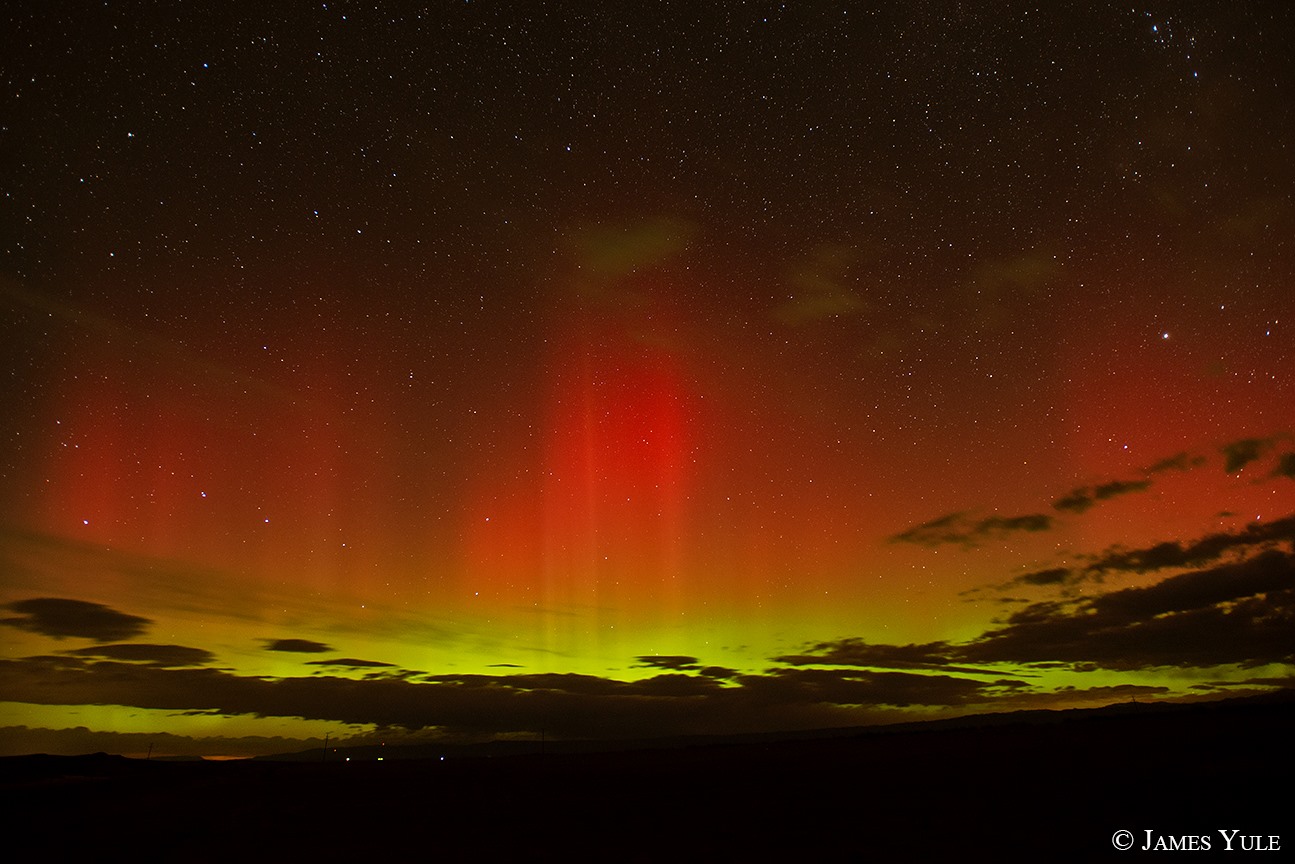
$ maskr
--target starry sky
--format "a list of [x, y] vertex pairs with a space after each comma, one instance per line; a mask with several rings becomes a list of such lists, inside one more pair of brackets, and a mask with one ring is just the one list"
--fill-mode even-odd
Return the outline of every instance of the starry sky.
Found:
[[1291, 685], [1295, 664], [1295, 95], [1295, 9], [1277, 0], [1241, 4], [813, 3], [8, 3], [0, 19], [0, 720], [6, 751], [249, 754], [334, 741], [598, 737], [809, 729], [1006, 710], [1249, 694]]

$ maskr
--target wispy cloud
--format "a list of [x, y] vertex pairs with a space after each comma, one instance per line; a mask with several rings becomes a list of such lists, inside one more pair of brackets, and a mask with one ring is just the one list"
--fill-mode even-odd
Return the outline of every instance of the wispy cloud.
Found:
[[987, 538], [1019, 532], [1036, 533], [1052, 528], [1053, 522], [1051, 515], [1039, 513], [1007, 517], [992, 516], [981, 519], [972, 519], [963, 513], [952, 513], [913, 527], [891, 537], [891, 542], [903, 542], [926, 546], [934, 546], [953, 543], [974, 547]]
[[1147, 490], [1151, 485], [1151, 480], [1121, 481], [1117, 480], [1094, 486], [1080, 487], [1072, 490], [1052, 504], [1055, 509], [1079, 513], [1083, 513], [1098, 503], [1115, 497]]
[[808, 258], [789, 269], [787, 274], [788, 296], [773, 310], [774, 317], [785, 324], [798, 325], [859, 312], [865, 308], [865, 301], [850, 284], [849, 269], [858, 256], [854, 249], [845, 246], [825, 245], [814, 250]]
[[1158, 461], [1142, 470], [1147, 474], [1157, 474], [1169, 471], [1188, 471], [1203, 466], [1207, 461], [1205, 457], [1197, 455], [1192, 455], [1186, 452], [1182, 452]]

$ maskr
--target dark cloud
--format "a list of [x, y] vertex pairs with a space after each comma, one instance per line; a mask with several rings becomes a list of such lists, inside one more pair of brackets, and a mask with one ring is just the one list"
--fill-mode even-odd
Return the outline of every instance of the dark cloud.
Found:
[[1139, 698], [1150, 699], [1171, 695], [1170, 687], [1157, 685], [1119, 684], [1082, 688], [1066, 685], [1050, 691], [1022, 691], [1006, 695], [1000, 701], [1004, 707], [1014, 709], [1039, 709], [1057, 706], [1073, 705], [1077, 702], [1110, 704], [1116, 702], [1128, 702]]
[[[170, 669], [109, 661], [89, 662], [65, 658], [59, 664], [40, 658], [0, 661], [0, 689], [8, 699], [41, 704], [111, 704], [182, 711], [210, 709], [228, 715], [290, 716], [414, 730], [436, 728], [447, 734], [489, 735], [545, 731], [555, 737], [594, 738], [744, 731], [848, 725], [868, 720], [869, 712], [822, 703], [832, 695], [822, 688], [811, 702], [772, 700], [769, 694], [695, 675], [668, 674], [633, 683], [573, 674], [518, 676], [437, 676], [421, 682], [396, 679], [359, 680], [332, 676], [267, 679], [212, 669]], [[912, 682], [906, 698], [918, 704], [941, 704], [947, 698], [920, 695], [920, 682]], [[866, 698], [866, 689], [857, 684], [850, 698]], [[975, 685], [961, 688], [965, 699], [975, 692]], [[948, 683], [935, 681], [928, 686], [947, 689]]]
[[1238, 471], [1248, 464], [1260, 458], [1274, 444], [1274, 439], [1249, 438], [1239, 440], [1223, 445], [1220, 450], [1225, 460], [1225, 472], [1232, 473]]
[[803, 653], [774, 657], [775, 662], [798, 666], [803, 665], [832, 665], [903, 669], [944, 667], [950, 663], [949, 643], [941, 642], [902, 645], [870, 644], [859, 638], [850, 637], [834, 641], [822, 642], [808, 646]]
[[1172, 470], [1179, 471], [1187, 471], [1205, 465], [1206, 459], [1202, 456], [1193, 456], [1184, 451], [1159, 461], [1143, 469], [1145, 473], [1152, 474], [1161, 473]]
[[1249, 687], [1278, 688], [1295, 692], [1295, 673], [1284, 676], [1268, 676], [1252, 677], [1236, 682], [1214, 682], [1220, 685], [1232, 687]]
[[1116, 480], [1093, 487], [1078, 487], [1053, 503], [1055, 509], [1079, 513], [1085, 512], [1099, 502], [1115, 497], [1145, 490], [1151, 486], [1151, 480], [1121, 481]]
[[[1080, 581], [1085, 577], [1083, 571], [1077, 572], [1069, 568], [1059, 567], [1029, 572], [999, 584], [971, 588], [960, 592], [960, 596], [966, 597], [968, 602], [979, 602], [986, 593], [1003, 591], [1024, 586], [1033, 587], [1067, 585]], [[1022, 598], [1001, 596], [992, 598], [992, 602], [1001, 603], [1026, 603], [1031, 602]]]
[[1211, 534], [1187, 544], [1172, 541], [1137, 550], [1110, 550], [1087, 566], [1086, 570], [1092, 573], [1111, 571], [1130, 571], [1143, 573], [1171, 567], [1198, 566], [1216, 560], [1230, 551], [1285, 541], [1295, 541], [1295, 515], [1264, 522], [1253, 522], [1240, 532]]
[[1039, 586], [1063, 584], [1071, 580], [1071, 570], [1067, 568], [1051, 568], [1025, 574], [1012, 580], [1008, 585], [1030, 585]]
[[120, 612], [98, 603], [62, 598], [35, 598], [12, 603], [5, 607], [25, 617], [0, 619], [0, 624], [26, 630], [59, 639], [69, 637], [92, 639], [99, 642], [111, 642], [129, 639], [141, 634], [152, 622], [148, 619]]
[[144, 663], [165, 667], [201, 666], [211, 662], [216, 658], [212, 653], [204, 649], [175, 645], [163, 645], [132, 643], [93, 646], [64, 652], [68, 654]]
[[1034, 663], [1059, 662], [1075, 664], [1090, 663], [1102, 668], [1133, 669], [1163, 666], [1203, 667], [1229, 665], [1252, 666], [1295, 661], [1295, 558], [1272, 549], [1247, 560], [1180, 574], [1148, 587], [1130, 588], [1072, 602], [1046, 601], [1030, 605], [1010, 616], [1005, 625], [957, 648], [953, 657], [964, 661]]
[[[637, 682], [570, 673], [432, 675], [389, 671], [386, 663], [359, 680], [330, 674], [279, 679], [241, 675], [221, 669], [122, 661], [118, 647], [0, 661], [0, 690], [9, 700], [41, 704], [97, 704], [236, 715], [287, 716], [458, 735], [539, 734], [580, 739], [828, 727], [901, 719], [904, 708], [957, 709], [986, 705], [1042, 706], [1168, 692], [1162, 687], [1135, 690], [1042, 688], [1023, 677], [984, 669], [989, 664], [1020, 664], [1069, 670], [1139, 669], [1157, 666], [1248, 667], [1295, 662], [1295, 565], [1290, 554], [1271, 549], [1248, 560], [1175, 575], [1156, 584], [1081, 599], [1033, 603], [972, 642], [887, 645], [851, 638], [814, 644], [799, 653], [773, 658], [783, 665], [755, 675], [704, 665], [692, 656], [640, 657], [638, 662], [664, 671]], [[340, 658], [311, 664], [378, 667], [376, 662]], [[144, 646], [157, 655], [179, 646]]]
[[964, 513], [952, 513], [919, 525], [891, 537], [891, 542], [904, 542], [927, 546], [935, 546], [951, 543], [972, 546], [989, 537], [1018, 532], [1040, 532], [1052, 528], [1052, 517], [1046, 514], [1027, 514], [1010, 517], [991, 516], [980, 520], [969, 519]]
[[[211, 654], [177, 645], [107, 644], [48, 656], [0, 660], [0, 690], [9, 701], [66, 705], [118, 705], [183, 712], [286, 717], [470, 736], [543, 733], [566, 738], [625, 737], [832, 727], [899, 719], [914, 706], [929, 711], [1010, 705], [1025, 707], [1165, 694], [1168, 687], [1059, 689], [1030, 681], [1032, 671], [1140, 670], [1154, 667], [1247, 668], [1274, 679], [1271, 667], [1295, 663], [1295, 554], [1270, 548], [1246, 559], [1179, 573], [1151, 585], [1029, 604], [971, 641], [887, 645], [851, 638], [817, 643], [773, 659], [777, 666], [757, 674], [706, 665], [691, 655], [641, 656], [636, 662], [662, 672], [635, 682], [575, 673], [430, 674], [399, 670], [389, 664], [344, 657], [311, 661], [309, 665], [363, 670], [362, 678], [327, 672], [284, 678], [249, 676], [203, 665]], [[1043, 585], [1065, 576], [1031, 574]]]
[[426, 674], [425, 672], [414, 670], [406, 670], [395, 668], [379, 668], [368, 672], [361, 676], [365, 679], [387, 679], [414, 680]]
[[1060, 510], [1081, 513], [1092, 507], [1094, 503], [1087, 488], [1079, 488], [1069, 493], [1053, 502], [1053, 508]]
[[414, 730], [434, 728], [446, 734], [546, 733], [560, 737], [643, 736], [829, 727], [900, 718], [892, 712], [903, 706], [951, 707], [982, 703], [1028, 686], [1016, 679], [987, 681], [952, 675], [849, 669], [778, 669], [755, 675], [732, 674], [728, 683], [712, 675], [668, 672], [640, 681], [624, 681], [579, 674], [461, 675], [424, 676], [421, 681], [393, 678], [354, 679], [333, 676], [269, 679], [210, 668], [171, 668], [64, 656], [0, 661], [0, 689], [9, 699], [40, 704], [115, 704], [157, 709], [298, 717]]
[[[805, 653], [777, 658], [781, 663], [927, 667], [959, 672], [978, 671], [961, 664], [1025, 664], [1082, 671], [1101, 668], [1136, 669], [1163, 666], [1201, 667], [1235, 665], [1245, 667], [1295, 662], [1295, 558], [1280, 549], [1268, 549], [1245, 559], [1180, 573], [1149, 586], [1132, 587], [1095, 596], [1034, 602], [1012, 613], [1004, 623], [970, 642], [958, 644], [940, 642], [906, 646], [872, 645], [853, 638], [811, 646]], [[1162, 567], [1213, 562], [1227, 551], [1258, 548], [1295, 537], [1295, 517], [1250, 526], [1237, 534], [1213, 535], [1188, 545], [1162, 544], [1147, 549], [1106, 556], [1099, 564], [1148, 571]], [[1024, 575], [1000, 586], [1065, 584], [1085, 577], [1086, 573], [1057, 568]]]
[[[1295, 542], [1295, 515], [1274, 520], [1252, 522], [1239, 532], [1211, 534], [1191, 542], [1162, 542], [1146, 548], [1132, 550], [1116, 548], [1107, 550], [1082, 569], [1051, 568], [1028, 573], [997, 585], [970, 589], [961, 593], [973, 600], [986, 592], [1006, 590], [1022, 586], [1070, 585], [1085, 580], [1102, 581], [1106, 573], [1113, 572], [1151, 573], [1162, 569], [1204, 566], [1234, 552], [1246, 552], [1284, 542]], [[1029, 602], [1018, 598], [996, 598], [994, 602]], [[1226, 518], [1232, 514], [1222, 513], [1219, 517]]]
[[1028, 514], [1012, 517], [990, 517], [976, 524], [974, 534], [981, 535], [1021, 531], [1028, 532], [1038, 532], [1048, 530], [1052, 525], [1052, 518], [1045, 514]]
[[630, 683], [627, 688], [637, 696], [647, 696], [655, 698], [688, 699], [699, 697], [709, 698], [724, 692], [724, 686], [718, 680], [708, 677], [674, 673], [667, 673]]
[[[1101, 616], [1113, 613], [1126, 618], [1151, 618], [1170, 613], [1197, 609], [1252, 596], [1295, 589], [1295, 567], [1291, 556], [1274, 550], [1245, 561], [1205, 570], [1186, 572], [1146, 587], [1133, 587], [1109, 593], [1087, 601], [1087, 608]], [[1293, 647], [1295, 647], [1295, 631], [1292, 631]]]
[[294, 638], [266, 640], [266, 650], [284, 652], [309, 653], [324, 653], [334, 650], [331, 646], [317, 641]]
[[910, 528], [890, 538], [891, 542], [907, 542], [927, 546], [933, 546], [945, 543], [964, 542], [967, 532], [968, 521], [963, 513], [951, 513]]
[[1013, 679], [984, 682], [964, 677], [889, 671], [882, 672], [838, 669], [774, 669], [763, 675], [740, 676], [737, 680], [748, 691], [762, 701], [777, 703], [825, 703], [839, 705], [878, 705], [899, 707], [922, 706], [950, 707], [996, 699], [1006, 692], [1029, 686], [1025, 682]]
[[1280, 476], [1295, 479], [1295, 452], [1291, 452], [1283, 454], [1279, 457], [1272, 473], [1274, 477]]
[[680, 671], [701, 669], [697, 657], [683, 655], [642, 655], [636, 657], [637, 665]]

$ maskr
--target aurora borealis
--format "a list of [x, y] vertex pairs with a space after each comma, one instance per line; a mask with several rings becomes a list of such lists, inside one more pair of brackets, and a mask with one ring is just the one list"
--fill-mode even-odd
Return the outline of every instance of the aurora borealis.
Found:
[[343, 740], [623, 737], [822, 728], [1027, 708], [1224, 697], [1290, 686], [1295, 660], [1295, 157], [1295, 13], [1285, 4], [774, 4], [115, 4], [59, 7], [7, 4], [0, 139], [0, 717], [5, 751], [248, 754]]

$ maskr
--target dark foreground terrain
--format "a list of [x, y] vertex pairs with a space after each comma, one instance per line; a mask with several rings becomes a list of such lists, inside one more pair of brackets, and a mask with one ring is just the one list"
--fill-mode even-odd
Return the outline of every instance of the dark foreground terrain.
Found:
[[[1142, 849], [1149, 829], [1160, 842], [1200, 847], [1208, 837], [1210, 850], [1176, 852], [1193, 858], [1282, 860], [1295, 851], [1295, 759], [1290, 742], [1295, 704], [1281, 699], [1156, 709], [1152, 707], [993, 718], [960, 726], [917, 727], [847, 736], [596, 753], [556, 753], [470, 758], [316, 762], [148, 762], [109, 756], [12, 758], [0, 760], [0, 794], [6, 847], [13, 861], [129, 861], [748, 860], [1077, 861], [1165, 857]], [[1241, 851], [1240, 837], [1279, 835], [1277, 852]], [[1111, 838], [1121, 828], [1133, 832], [1133, 849], [1116, 851]], [[1218, 831], [1240, 829], [1229, 854]]]

